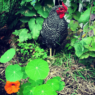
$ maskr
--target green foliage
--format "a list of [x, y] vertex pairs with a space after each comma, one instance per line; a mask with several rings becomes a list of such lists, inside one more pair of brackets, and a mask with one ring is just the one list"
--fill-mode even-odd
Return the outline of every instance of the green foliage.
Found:
[[[95, 38], [95, 37], [86, 37], [88, 38], [83, 38], [81, 41], [73, 39], [71, 40], [71, 44], [66, 45], [66, 47], [67, 47], [71, 46], [69, 47], [74, 47], [75, 51], [75, 53], [77, 56], [78, 57], [81, 59], [87, 58], [90, 57], [95, 57], [95, 40], [94, 42]], [[70, 48], [70, 49], [71, 49], [72, 48]]]
[[42, 17], [47, 18], [51, 9], [52, 8], [47, 7], [49, 6], [43, 6], [45, 7], [41, 7], [40, 10], [37, 10], [37, 14], [38, 12]]
[[[82, 37], [78, 36], [75, 36], [70, 39], [71, 41], [71, 43], [68, 43], [65, 47], [69, 49], [67, 50], [71, 50], [74, 49], [75, 51], [75, 56], [76, 54], [78, 58], [83, 59], [90, 57], [95, 57], [94, 52], [95, 52], [94, 47], [94, 39], [93, 41], [95, 33], [95, 27], [94, 29], [95, 25], [93, 21], [92, 25], [89, 26], [89, 23], [86, 22], [89, 22], [90, 17], [90, 13], [91, 5], [88, 4], [86, 7], [87, 9], [84, 11], [80, 13], [81, 12], [76, 12], [77, 7], [75, 3], [80, 2], [78, 1], [77, 1], [73, 4], [72, 2], [74, 1], [71, 0], [71, 7], [68, 8], [68, 10], [69, 14], [65, 14], [68, 16], [68, 19], [71, 19], [73, 18], [78, 21], [71, 20], [68, 26], [69, 26], [70, 29], [75, 33], [77, 33], [79, 27], [79, 23], [83, 23], [83, 24], [87, 23], [83, 28], [83, 32]], [[92, 6], [92, 9], [91, 13], [94, 13], [94, 6]], [[87, 36], [86, 37], [86, 38], [83, 37]], [[94, 36], [92, 37], [89, 36]], [[82, 1], [81, 3], [83, 3]]]
[[[46, 18], [47, 18], [51, 9], [53, 4], [52, 3], [52, 1], [47, 1], [49, 2], [45, 1], [45, 5], [43, 6], [41, 6], [40, 2], [36, 1], [38, 2], [35, 2], [35, 5], [33, 9], [33, 3], [32, 5], [31, 0], [24, 0], [26, 1], [22, 1], [21, 4], [22, 8], [16, 13], [16, 15], [20, 13], [25, 16], [23, 17], [19, 20], [25, 23], [28, 22], [28, 24], [30, 31], [29, 30], [30, 34], [24, 31], [29, 31], [24, 29], [20, 30], [14, 30], [16, 31], [12, 33], [15, 34], [17, 36], [19, 36], [19, 40], [17, 41], [21, 42], [29, 40], [27, 39], [31, 39], [34, 38], [32, 39], [37, 40], [40, 34], [40, 30], [42, 29], [42, 25], [45, 17]], [[32, 18], [35, 14], [36, 16], [36, 18]], [[39, 18], [38, 14], [41, 15]], [[25, 5], [26, 3], [26, 7]], [[50, 3], [51, 5], [49, 5]]]
[[44, 19], [40, 17], [35, 20], [35, 18], [31, 19], [30, 20], [28, 23], [29, 27], [31, 31], [32, 36], [34, 40], [38, 40], [36, 39], [38, 38], [40, 34], [40, 30], [42, 29], [42, 26]]
[[[4, 56], [1, 56], [0, 61], [1, 63], [5, 63], [11, 60], [15, 54], [16, 53], [14, 48], [12, 48], [8, 50], [2, 55]], [[5, 59], [6, 59], [6, 60], [5, 61]]]
[[[28, 63], [25, 70], [26, 74], [30, 77], [30, 79], [36, 80], [35, 81], [39, 79], [43, 79], [46, 78], [47, 75], [48, 75], [49, 69], [47, 62], [40, 59], [35, 59], [35, 60]], [[41, 64], [39, 65], [39, 63]], [[43, 74], [43, 72], [45, 73]], [[31, 74], [33, 74], [31, 75]], [[31, 68], [31, 69], [30, 69]], [[38, 69], [38, 70], [37, 69]], [[44, 71], [45, 71], [45, 72]]]
[[[28, 77], [30, 78], [29, 81], [29, 83], [23, 83], [25, 84], [21, 85], [21, 89], [19, 90], [20, 92], [16, 94], [21, 95], [27, 95], [25, 94], [32, 95], [37, 95], [41, 94], [42, 95], [46, 94], [53, 95], [57, 95], [56, 91], [60, 91], [65, 87], [65, 83], [61, 81], [61, 78], [59, 77], [58, 76], [53, 78], [54, 79], [50, 79], [45, 83], [47, 84], [42, 84], [44, 83], [43, 79], [46, 78], [50, 70], [49, 69], [48, 63], [47, 62], [43, 60], [38, 58], [38, 59], [33, 60], [28, 63], [25, 68], [21, 68], [18, 64], [12, 65], [7, 66], [6, 70], [5, 71], [5, 76], [7, 81], [14, 82], [18, 80], [20, 81], [20, 80], [24, 78], [24, 79]], [[9, 61], [8, 59], [7, 62]], [[6, 60], [5, 58], [4, 60]], [[23, 93], [22, 91], [23, 89]], [[43, 89], [43, 93], [42, 91]]]
[[[21, 80], [22, 76], [23, 76], [23, 72], [21, 71], [21, 67], [17, 64], [13, 65], [9, 65], [6, 69], [5, 74], [6, 79], [12, 82], [19, 80]], [[13, 78], [10, 77], [13, 76]], [[17, 68], [17, 69], [16, 70], [16, 68]]]
[[[60, 77], [56, 77], [52, 79], [48, 80], [46, 84], [43, 84], [43, 79], [46, 78], [49, 72], [49, 68], [47, 62], [41, 59], [43, 58], [43, 59], [47, 57], [47, 54], [45, 54], [44, 50], [34, 46], [34, 44], [23, 43], [23, 42], [33, 38], [35, 40], [37, 40], [38, 37], [42, 28], [42, 23], [43, 25], [44, 18], [47, 18], [50, 11], [52, 7], [50, 6], [54, 5], [50, 2], [52, 0], [45, 0], [45, 2], [44, 6], [40, 6], [42, 5], [38, 2], [41, 0], [38, 0], [35, 4], [34, 9], [33, 6], [34, 3], [30, 2], [33, 0], [22, 0], [22, 2], [20, 3], [22, 7], [16, 14], [16, 15], [20, 13], [25, 16], [19, 20], [25, 23], [28, 22], [29, 27], [30, 31], [28, 33], [28, 30], [24, 28], [25, 29], [16, 30], [13, 33], [14, 35], [19, 36], [19, 40], [18, 38], [19, 44], [17, 45], [21, 48], [16, 50], [19, 51], [24, 55], [28, 55], [31, 53], [33, 58], [36, 59], [31, 61], [27, 64], [26, 68], [24, 67], [22, 68], [18, 65], [17, 64], [8, 66], [5, 71], [5, 75], [6, 79], [10, 81], [14, 81], [24, 79], [28, 77], [30, 77], [30, 80], [27, 80], [31, 83], [28, 83], [21, 85], [21, 89], [18, 95], [41, 95], [39, 94], [43, 95], [47, 94], [48, 95], [56, 95], [58, 94], [54, 91], [60, 91], [64, 88], [65, 84], [65, 83], [61, 81]], [[88, 58], [89, 56], [94, 57], [95, 57], [95, 43], [93, 39], [95, 39], [95, 37], [88, 37], [81, 40], [81, 41], [77, 39], [79, 37], [72, 39], [71, 40], [71, 44], [67, 44], [66, 46], [68, 49], [69, 50], [73, 48], [75, 49], [75, 54], [81, 59]], [[68, 13], [67, 16], [69, 16], [69, 19], [75, 18], [73, 19], [78, 20], [79, 18], [79, 23], [82, 22], [87, 22], [90, 15], [88, 13], [90, 8], [89, 8], [83, 13], [76, 12], [78, 6], [76, 6], [77, 4], [75, 4], [71, 3], [72, 8], [68, 8], [69, 15]], [[0, 62], [5, 63], [11, 60], [14, 55], [14, 51], [11, 50], [9, 51], [0, 57]], [[76, 31], [78, 27], [78, 22], [76, 22], [72, 20], [69, 25], [72, 31]], [[93, 26], [86, 26], [85, 28], [84, 26], [84, 31], [87, 32], [88, 28], [89, 28], [95, 32], [95, 30]], [[82, 18], [83, 14], [85, 17], [85, 19]], [[76, 0], [76, 3], [80, 1], [78, 1]], [[33, 19], [33, 16], [37, 16], [35, 17]], [[49, 6], [46, 4], [50, 4]], [[14, 25], [16, 21], [14, 21]], [[44, 91], [42, 94], [42, 90]], [[11, 26], [13, 24], [12, 22]], [[70, 0], [72, 1], [74, 0]], [[39, 16], [40, 14], [40, 18]], [[89, 15], [86, 15], [87, 14]], [[12, 55], [9, 55], [10, 54]], [[13, 76], [15, 77], [12, 77]]]
[[[1, 15], [0, 16], [0, 28], [4, 26], [8, 19], [9, 18], [4, 16], [6, 15], [3, 14]], [[1, 25], [1, 23], [2, 23], [2, 24]]]
[[78, 23], [85, 23], [89, 21], [90, 13], [90, 9], [92, 8], [88, 8], [84, 13], [82, 13], [78, 21], [80, 22]]
[[[32, 59], [29, 59], [30, 57], [35, 58], [40, 58], [44, 59], [47, 58], [47, 52], [44, 51], [44, 49], [42, 49], [38, 46], [31, 43], [18, 43], [17, 45], [19, 46], [17, 50], [16, 51], [21, 53], [23, 55], [22, 60], [23, 61], [28, 59], [28, 61]], [[24, 59], [24, 57], [25, 57], [25, 58]]]
[[71, 20], [69, 24], [69, 26], [72, 31], [76, 31], [78, 26], [78, 22], [73, 20]]
[[17, 36], [19, 36], [19, 37], [18, 41], [21, 42], [27, 41], [27, 40], [32, 38], [31, 34], [27, 32], [29, 31], [25, 28], [24, 29], [16, 30], [11, 34], [13, 34]]
[[[2, 27], [6, 24], [10, 22], [11, 23], [12, 23], [10, 28], [9, 25], [10, 27], [9, 23], [8, 26], [11, 30], [13, 27], [12, 25], [14, 25], [15, 27], [16, 21], [14, 20], [15, 16], [14, 18], [15, 11], [13, 11], [15, 6], [15, 4], [19, 3], [17, 4], [19, 5], [20, 0], [16, 0], [16, 1], [13, 0], [9, 1], [11, 0], [4, 1], [6, 0], [1, 0], [0, 3], [0, 27]], [[17, 15], [16, 18], [18, 18]], [[15, 21], [15, 25], [14, 23]], [[13, 21], [14, 21], [14, 22], [13, 23]]]
[[35, 58], [43, 58], [43, 59], [47, 58], [47, 53], [44, 51], [45, 50], [38, 47], [36, 47], [35, 50], [35, 52], [33, 56]]

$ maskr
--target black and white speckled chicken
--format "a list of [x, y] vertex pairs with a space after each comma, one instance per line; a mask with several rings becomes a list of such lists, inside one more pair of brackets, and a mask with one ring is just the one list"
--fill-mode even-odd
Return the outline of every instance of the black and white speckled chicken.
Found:
[[65, 38], [66, 40], [67, 34], [68, 36], [68, 31], [67, 30], [68, 26], [66, 20], [65, 21], [64, 16], [67, 10], [67, 8], [63, 2], [62, 1], [62, 5], [54, 6], [51, 10], [48, 17], [44, 20], [42, 27], [42, 30], [39, 32], [41, 32], [42, 40], [42, 44], [45, 44], [49, 49], [50, 47], [50, 56], [52, 56], [52, 48], [54, 48], [55, 49], [57, 45], [61, 43]]

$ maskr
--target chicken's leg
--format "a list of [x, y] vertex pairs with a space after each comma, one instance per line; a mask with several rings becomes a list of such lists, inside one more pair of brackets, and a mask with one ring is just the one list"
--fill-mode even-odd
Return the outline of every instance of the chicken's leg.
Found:
[[50, 56], [52, 56], [52, 48], [50, 48]]
[[[52, 56], [52, 48], [50, 48], [50, 56]], [[53, 57], [55, 55], [55, 51], [56, 51], [54, 48]]]
[[53, 57], [55, 54], [56, 48], [55, 50], [54, 48]]

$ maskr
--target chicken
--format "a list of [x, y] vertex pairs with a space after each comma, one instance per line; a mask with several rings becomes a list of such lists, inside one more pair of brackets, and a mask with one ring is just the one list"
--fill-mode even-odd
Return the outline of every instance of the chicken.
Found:
[[63, 2], [62, 1], [62, 5], [54, 6], [51, 10], [48, 17], [44, 20], [42, 27], [42, 30], [40, 31], [42, 39], [42, 44], [45, 44], [50, 50], [50, 56], [52, 56], [52, 48], [54, 48], [54, 49], [65, 39], [66, 39], [67, 34], [68, 36], [68, 31], [67, 30], [68, 26], [66, 20], [65, 21], [64, 16], [67, 10], [67, 8]]

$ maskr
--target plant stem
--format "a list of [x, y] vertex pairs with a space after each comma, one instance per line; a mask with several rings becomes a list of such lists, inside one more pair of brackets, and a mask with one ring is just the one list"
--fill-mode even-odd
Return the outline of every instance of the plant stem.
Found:
[[2, 79], [0, 77], [0, 80], [4, 82], [5, 84], [6, 82]]

